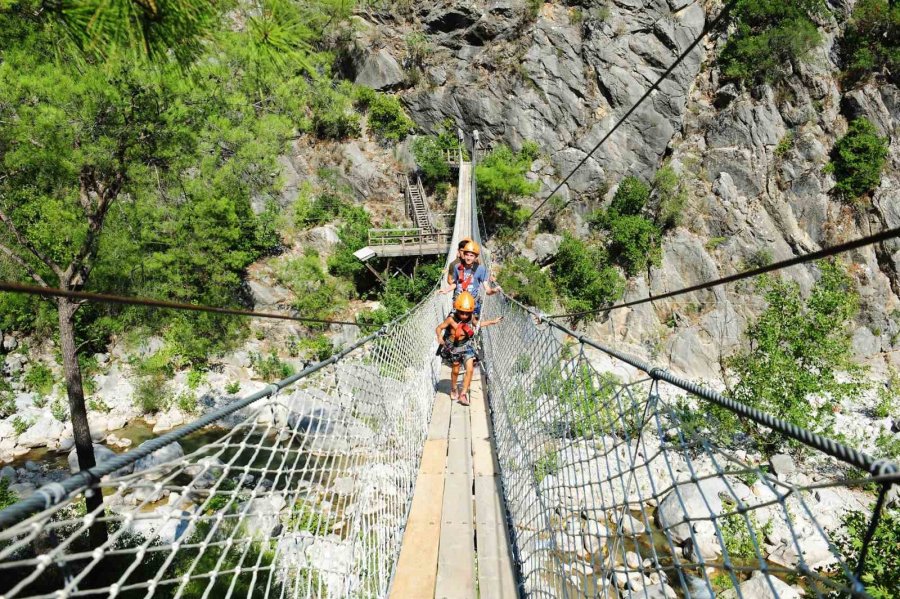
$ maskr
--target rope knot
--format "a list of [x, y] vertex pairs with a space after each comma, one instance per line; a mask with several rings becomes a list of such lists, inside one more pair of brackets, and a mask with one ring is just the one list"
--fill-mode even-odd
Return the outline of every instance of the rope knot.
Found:
[[667, 372], [664, 368], [654, 367], [648, 371], [649, 376], [655, 380], [659, 380], [663, 374]]
[[45, 485], [38, 489], [34, 494], [44, 499], [44, 509], [47, 509], [59, 503], [65, 498], [67, 494], [66, 490], [60, 482], [54, 482]]

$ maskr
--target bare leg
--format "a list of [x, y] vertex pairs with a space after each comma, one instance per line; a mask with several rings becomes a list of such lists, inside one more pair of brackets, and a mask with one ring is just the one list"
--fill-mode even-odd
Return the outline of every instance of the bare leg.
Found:
[[460, 397], [460, 402], [465, 405], [469, 405], [468, 395], [470, 384], [473, 376], [474, 368], [474, 358], [469, 358], [466, 362], [466, 369], [463, 382], [463, 386]]
[[457, 387], [457, 381], [459, 373], [460, 367], [460, 362], [454, 362], [451, 366], [450, 391], [450, 395], [452, 400], [457, 400], [457, 395], [456, 391]]

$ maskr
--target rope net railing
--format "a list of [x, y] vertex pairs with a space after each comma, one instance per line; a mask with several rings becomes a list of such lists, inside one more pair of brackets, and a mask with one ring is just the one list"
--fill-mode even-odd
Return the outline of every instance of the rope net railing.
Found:
[[[158, 449], [136, 460], [124, 454], [92, 470], [99, 476], [81, 476], [85, 483], [72, 488], [52, 484], [35, 494], [42, 509], [30, 515], [25, 501], [1, 514], [5, 528], [0, 534], [0, 595], [5, 599], [36, 597], [124, 596], [131, 597], [378, 597], [386, 594], [398, 554], [439, 373], [432, 332], [446, 312], [446, 297], [433, 295], [405, 317], [348, 354], [271, 386], [254, 401], [238, 401], [217, 413], [220, 435], [185, 455], [180, 444], [161, 438]], [[85, 492], [103, 494], [102, 508], [86, 513]], [[107, 530], [101, 545], [91, 544], [91, 532], [99, 525]], [[196, 430], [202, 422], [182, 428]], [[105, 475], [111, 464], [118, 470]]]
[[[522, 595], [530, 597], [636, 597], [649, 598], [868, 597], [861, 582], [861, 545], [847, 538], [840, 503], [853, 503], [864, 524], [877, 522], [884, 490], [898, 477], [892, 469], [850, 449], [846, 458], [864, 469], [847, 481], [848, 464], [816, 450], [806, 460], [819, 472], [830, 472], [832, 477], [815, 483], [805, 472], [771, 474], [745, 447], [716, 442], [716, 409], [726, 409], [663, 379], [680, 380], [648, 366], [634, 369], [624, 364], [613, 372], [602, 372], [591, 364], [601, 363], [593, 343], [567, 335], [565, 328], [543, 320], [506, 297], [494, 296], [485, 303], [486, 318], [505, 317], [502, 323], [483, 332], [483, 345], [494, 434]], [[874, 481], [882, 483], [878, 504], [861, 486]], [[759, 427], [760, 435], [777, 434]]]

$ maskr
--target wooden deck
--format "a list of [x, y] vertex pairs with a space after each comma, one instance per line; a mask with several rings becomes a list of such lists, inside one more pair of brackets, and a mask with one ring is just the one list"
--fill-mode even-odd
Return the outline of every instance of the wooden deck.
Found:
[[429, 433], [424, 449], [411, 510], [390, 595], [394, 599], [418, 598], [437, 599], [513, 598], [517, 596], [503, 507], [496, 456], [491, 440], [489, 419], [478, 368], [470, 390], [471, 406], [465, 407], [451, 401], [449, 395], [449, 368], [444, 367], [440, 389], [435, 398]]

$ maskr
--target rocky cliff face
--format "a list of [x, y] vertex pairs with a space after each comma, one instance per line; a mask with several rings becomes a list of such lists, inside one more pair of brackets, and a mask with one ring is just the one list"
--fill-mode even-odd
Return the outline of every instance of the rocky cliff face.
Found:
[[[776, 261], [900, 224], [900, 140], [900, 91], [892, 85], [874, 85], [845, 91], [839, 86], [836, 42], [843, 20], [833, 16], [822, 24], [823, 42], [783, 84], [742, 90], [720, 82], [715, 60], [724, 36], [708, 37], [578, 171], [561, 194], [573, 203], [559, 216], [564, 228], [584, 234], [583, 214], [607, 201], [621, 177], [632, 174], [648, 181], [666, 160], [692, 188], [683, 225], [665, 236], [662, 266], [629, 282], [628, 299], [654, 294], [735, 272], [762, 252]], [[415, 121], [428, 130], [448, 118], [466, 130], [480, 129], [483, 139], [517, 146], [525, 140], [536, 140], [547, 158], [535, 162], [533, 176], [544, 182], [544, 196], [571, 170], [703, 29], [707, 19], [719, 12], [719, 3], [677, 0], [546, 3], [531, 15], [524, 1], [498, 0], [481, 2], [435, 1], [421, 3], [404, 16], [371, 13], [357, 40], [361, 47], [376, 48], [424, 76], [408, 78], [400, 95]], [[592, 334], [627, 346], [689, 375], [712, 380], [719, 377], [719, 359], [735, 350], [746, 324], [763, 305], [751, 285], [740, 285], [613, 313], [611, 321], [592, 325]], [[886, 363], [900, 364], [897, 337], [900, 327], [900, 244], [893, 242], [847, 254], [863, 305], [854, 335], [855, 350], [882, 373]], [[850, 206], [833, 197], [834, 179], [824, 171], [834, 143], [856, 116], [865, 116], [891, 139], [889, 162], [870, 204]], [[807, 290], [816, 278], [815, 268], [795, 267], [787, 274]], [[421, 36], [429, 50], [414, 66], [409, 42], [411, 34]], [[834, 2], [835, 15], [848, 15], [852, 2]], [[523, 251], [544, 253], [533, 237], [524, 241]], [[539, 245], [553, 244], [543, 235]], [[382, 87], [397, 88], [396, 80]]]

